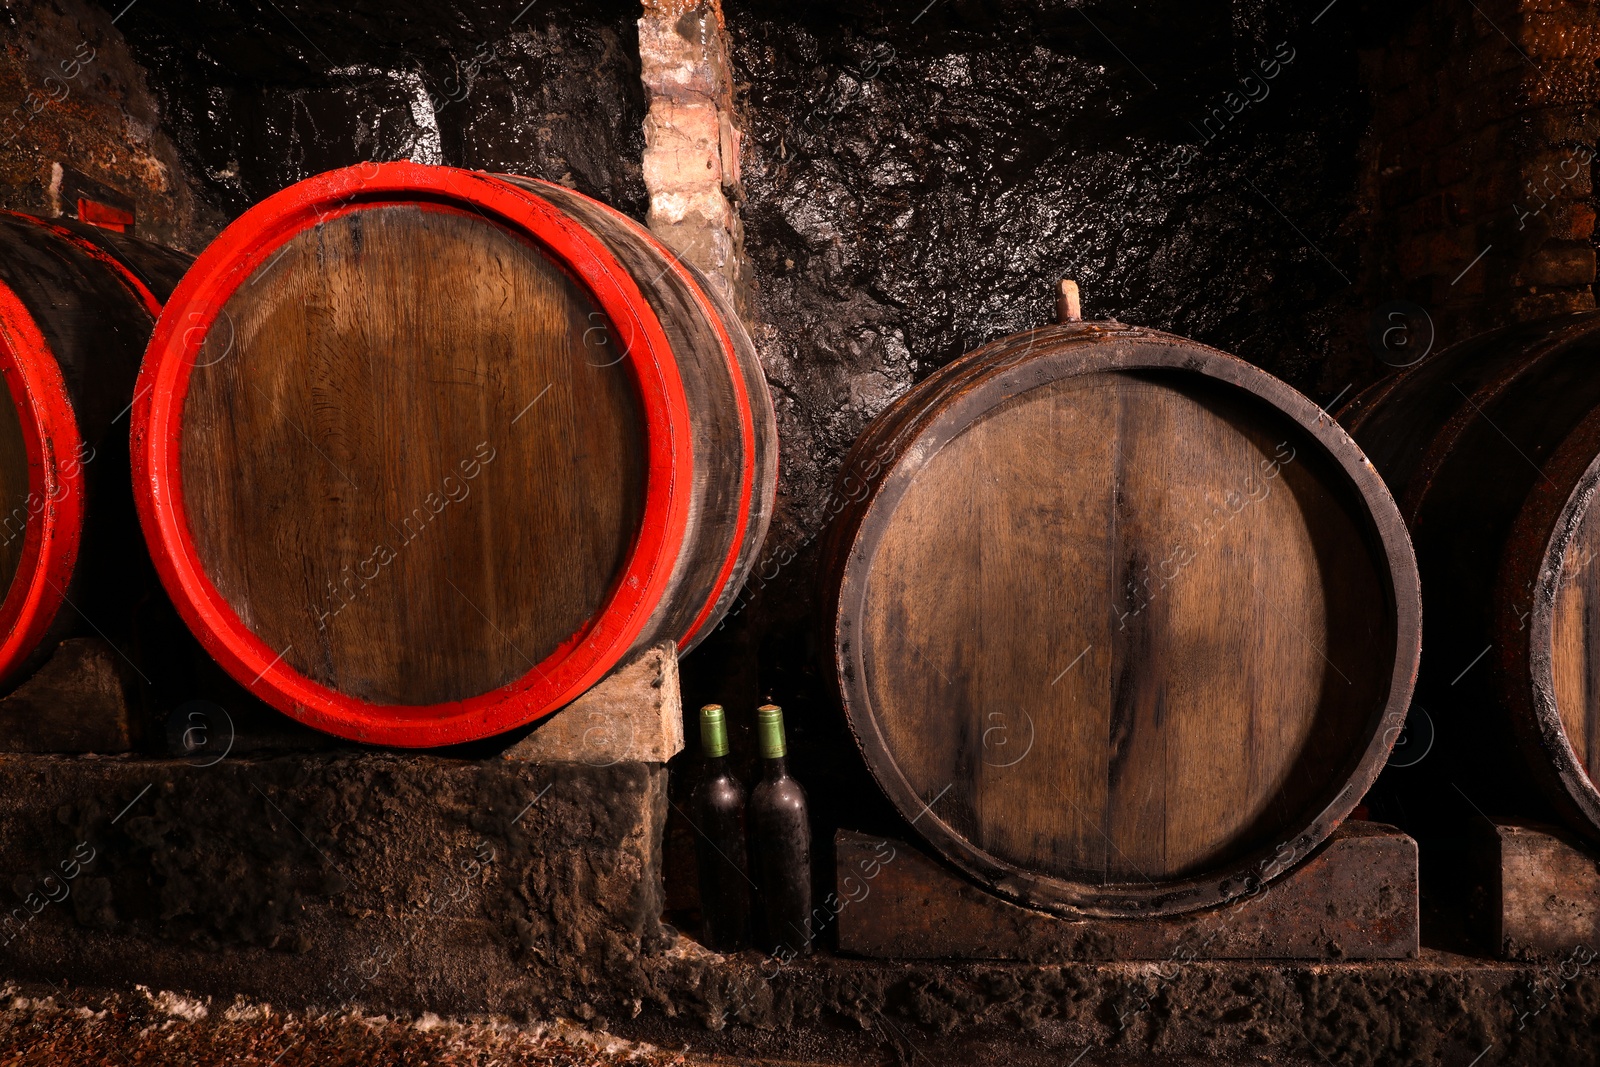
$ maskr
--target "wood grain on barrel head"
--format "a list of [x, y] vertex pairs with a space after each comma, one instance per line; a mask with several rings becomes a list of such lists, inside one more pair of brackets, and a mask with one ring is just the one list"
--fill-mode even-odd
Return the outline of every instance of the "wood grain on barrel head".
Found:
[[862, 685], [889, 753], [906, 779], [958, 835], [1015, 868], [1094, 885], [1181, 878], [1263, 848], [1306, 824], [1351, 775], [1389, 690], [1396, 637], [1385, 579], [1353, 494], [1321, 449], [1293, 420], [1242, 390], [1181, 371], [1107, 371], [1055, 380], [997, 402], [930, 456], [910, 457], [903, 496], [877, 502], [865, 522], [879, 525], [860, 609]]
[[1550, 661], [1557, 708], [1562, 725], [1578, 761], [1593, 782], [1600, 782], [1600, 558], [1600, 520], [1593, 505], [1586, 509], [1574, 535], [1568, 541], [1561, 562], [1561, 573], [1552, 608]]
[[0, 600], [4, 596], [16, 574], [20, 563], [30, 514], [29, 483], [29, 466], [17, 406], [8, 391], [0, 388]]
[[638, 398], [607, 321], [590, 296], [533, 242], [467, 212], [396, 205], [366, 208], [299, 233], [233, 293], [198, 358], [182, 416], [183, 497], [202, 565], [239, 617], [292, 667], [328, 687], [374, 702], [420, 705], [469, 698], [520, 678], [581, 628], [601, 608], [636, 536], [645, 492]]

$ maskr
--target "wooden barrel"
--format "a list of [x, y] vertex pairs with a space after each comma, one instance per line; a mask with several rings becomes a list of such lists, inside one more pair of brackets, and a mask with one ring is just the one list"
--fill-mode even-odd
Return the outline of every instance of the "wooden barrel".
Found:
[[1551, 810], [1594, 840], [1600, 836], [1600, 578], [1600, 511], [1592, 508], [1600, 469], [1600, 314], [1584, 314], [1507, 328], [1452, 347], [1360, 394], [1339, 416], [1390, 483], [1416, 545], [1430, 630], [1416, 696], [1438, 735], [1412, 808], [1439, 796], [1447, 807], [1437, 821], [1478, 822], [1478, 815], [1545, 815]]
[[162, 304], [187, 257], [147, 242], [78, 224], [0, 211], [0, 367], [12, 402], [0, 405], [0, 671], [0, 687], [20, 682], [47, 657], [60, 639], [77, 632], [118, 635], [126, 618], [115, 605], [141, 550], [128, 487], [127, 419], [140, 359]]
[[686, 650], [711, 631], [738, 591], [763, 539], [775, 494], [775, 430], [770, 398], [747, 335], [714, 290], [638, 225], [594, 200], [543, 182], [403, 162], [341, 169], [297, 184], [247, 211], [200, 256], [163, 313], [145, 361], [134, 418], [135, 491], [151, 552], [178, 611], [220, 665], [263, 699], [308, 725], [358, 741], [422, 747], [483, 738], [535, 720], [567, 703], [633, 652], [670, 639]]
[[1260, 369], [1194, 342], [1114, 323], [1073, 323], [1016, 335], [983, 347], [918, 385], [871, 424], [846, 462], [839, 492], [849, 500], [826, 541], [832, 655], [846, 716], [875, 779], [924, 840], [972, 877], [1024, 903], [1075, 915], [1170, 915], [1252, 893], [1317, 847], [1354, 808], [1382, 767], [1405, 713], [1419, 653], [1420, 610], [1414, 559], [1393, 500], [1349, 437], [1308, 399]]

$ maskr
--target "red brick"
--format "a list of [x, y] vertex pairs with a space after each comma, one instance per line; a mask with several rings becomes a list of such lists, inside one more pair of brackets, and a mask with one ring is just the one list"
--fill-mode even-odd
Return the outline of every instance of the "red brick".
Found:
[[1595, 307], [1593, 291], [1587, 288], [1542, 291], [1516, 297], [1510, 303], [1510, 316], [1513, 321], [1531, 321], [1559, 315], [1591, 310]]
[[1548, 149], [1529, 155], [1518, 166], [1519, 189], [1528, 195], [1535, 195], [1545, 200], [1588, 196], [1592, 187], [1590, 165], [1593, 154], [1592, 150], [1578, 147], [1563, 149]]
[[1575, 67], [1579, 63], [1587, 64], [1600, 50], [1600, 34], [1596, 33], [1593, 9], [1582, 12], [1571, 10], [1559, 14], [1531, 13], [1525, 17], [1517, 37], [1523, 50], [1548, 73], [1548, 63], [1565, 61]]
[[1594, 247], [1588, 243], [1552, 240], [1547, 242], [1521, 265], [1513, 280], [1515, 284], [1534, 286], [1588, 286], [1596, 280], [1596, 256]]
[[1546, 213], [1550, 218], [1550, 237], [1560, 240], [1587, 241], [1593, 236], [1596, 218], [1595, 208], [1587, 201], [1569, 201], [1556, 204]]

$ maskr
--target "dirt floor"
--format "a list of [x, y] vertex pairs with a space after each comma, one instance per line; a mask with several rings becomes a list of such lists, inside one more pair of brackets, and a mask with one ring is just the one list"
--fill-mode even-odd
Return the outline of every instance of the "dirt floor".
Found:
[[0, 991], [0, 1064], [63, 1067], [78, 1065], [156, 1064], [243, 1067], [307, 1067], [431, 1065], [470, 1067], [610, 1067], [623, 1064], [661, 1067], [713, 1062], [591, 1032], [569, 1023], [517, 1023], [503, 1018], [448, 1022], [428, 1013], [412, 1020], [350, 1012], [322, 1015], [283, 1012], [260, 1002], [201, 1000], [140, 988], [130, 994], [20, 987], [12, 984]]
[[[139, 987], [129, 993], [6, 983], [0, 986], [0, 1067], [116, 1067], [157, 1064], [178, 1067], [602, 1067], [843, 1067], [847, 1064], [935, 1063], [921, 1054], [898, 1059], [885, 1048], [883, 1058], [801, 1060], [746, 1056], [701, 1056], [591, 1031], [569, 1021], [517, 1021], [500, 1016], [445, 1020], [428, 1012], [418, 1017], [395, 1017], [351, 1011], [322, 1014], [284, 1011], [256, 1000], [199, 998]], [[1292, 1059], [1132, 1058], [1103, 1050], [1072, 1067], [1228, 1067], [1270, 1064], [1280, 1067], [1312, 1067], [1316, 1061]]]

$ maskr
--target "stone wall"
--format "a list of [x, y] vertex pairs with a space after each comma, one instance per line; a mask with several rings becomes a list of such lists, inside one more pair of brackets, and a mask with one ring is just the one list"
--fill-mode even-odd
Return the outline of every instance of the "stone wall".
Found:
[[130, 986], [155, 984], [222, 995], [238, 992], [282, 1002], [410, 1008], [414, 1010], [591, 1014], [584, 1004], [625, 1002], [648, 987], [646, 961], [673, 939], [661, 924], [660, 844], [666, 775], [661, 765], [626, 761], [606, 765], [333, 753], [318, 755], [153, 760], [0, 755], [0, 854], [13, 898], [0, 924], [0, 957], [6, 977]]
[[133, 208], [136, 233], [161, 242], [193, 250], [202, 236], [219, 228], [222, 219], [196, 198], [144, 69], [134, 60], [112, 14], [77, 0], [56, 3], [18, 0], [0, 8], [4, 42], [0, 80], [0, 207], [50, 217], [76, 214], [76, 191], [87, 191]]
[[[6, 7], [8, 76], [0, 79], [0, 106], [41, 108], [0, 159], [0, 206], [50, 215], [71, 207], [51, 195], [51, 168], [57, 161], [139, 204], [137, 233], [194, 251], [250, 205], [304, 177], [370, 159], [403, 159], [533, 175], [594, 194], [641, 220], [647, 207], [640, 162], [645, 108], [633, 4], [537, 4], [522, 12], [488, 12], [479, 5], [169, 3], [103, 8], [82, 0], [15, 0]], [[73, 78], [63, 72], [86, 42], [95, 57]]]

